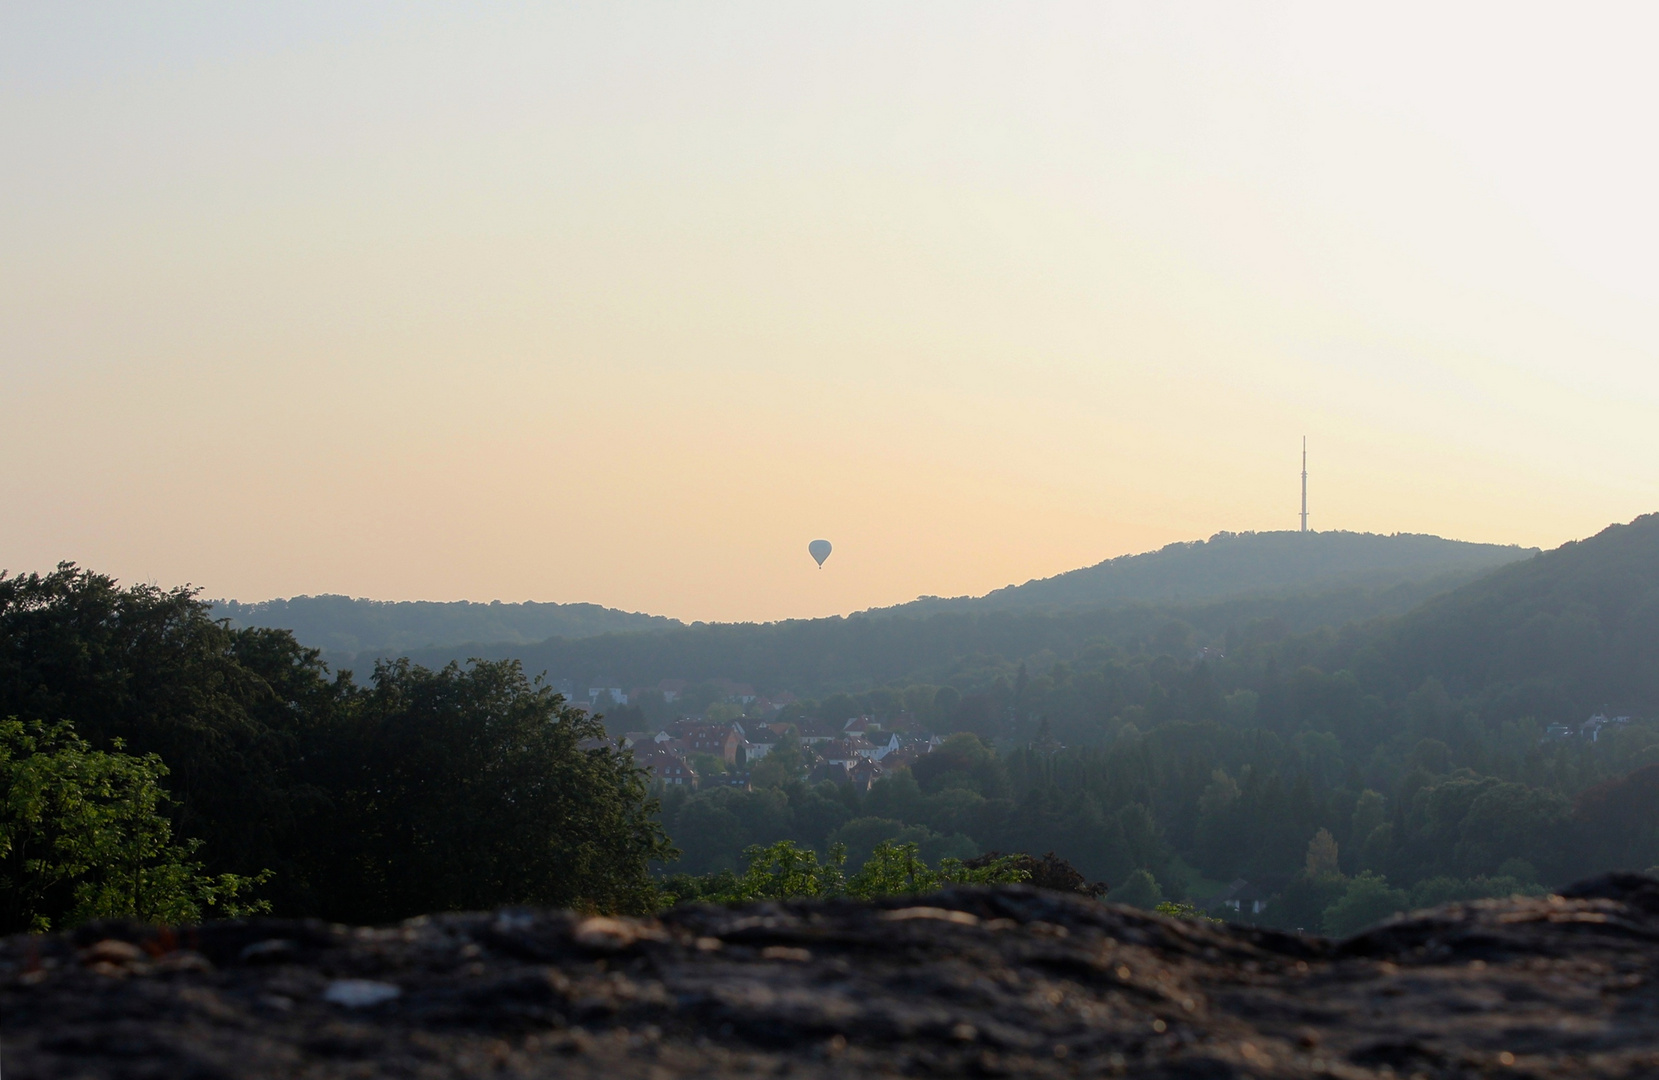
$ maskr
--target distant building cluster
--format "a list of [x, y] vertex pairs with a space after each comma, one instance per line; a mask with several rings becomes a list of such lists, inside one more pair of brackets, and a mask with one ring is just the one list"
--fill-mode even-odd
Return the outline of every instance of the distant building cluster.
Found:
[[[578, 706], [598, 710], [637, 703], [648, 695], [660, 694], [664, 702], [671, 704], [677, 701], [690, 685], [686, 680], [666, 679], [651, 687], [636, 687], [626, 690], [619, 686], [587, 685], [561, 679], [554, 688], [566, 698]], [[751, 685], [722, 678], [708, 680], [701, 685], [715, 692], [719, 700], [737, 703], [753, 714], [762, 715], [796, 701], [795, 696], [787, 691], [774, 694], [770, 698], [758, 695]]]
[[1577, 739], [1590, 743], [1596, 743], [1604, 732], [1627, 727], [1631, 720], [1630, 716], [1620, 716], [1610, 717], [1601, 713], [1597, 713], [1575, 728], [1566, 724], [1558, 723], [1549, 725], [1546, 729], [1545, 736], [1540, 740], [1541, 744]]
[[1239, 915], [1256, 916], [1266, 912], [1273, 897], [1284, 890], [1290, 879], [1284, 875], [1270, 875], [1254, 882], [1241, 878], [1235, 879], [1215, 896], [1201, 899], [1198, 903], [1203, 909], [1211, 911], [1229, 910]]
[[[910, 731], [910, 718], [903, 713], [890, 723], [891, 731], [873, 716], [858, 716], [832, 721], [814, 718], [770, 722], [748, 718], [711, 723], [700, 717], [683, 717], [654, 730], [629, 731], [614, 741], [618, 747], [632, 750], [635, 761], [666, 787], [732, 786], [750, 789], [752, 768], [767, 757], [783, 739], [793, 737], [806, 759], [803, 778], [812, 783], [830, 781], [867, 790], [874, 782], [930, 753], [941, 741], [938, 736]], [[714, 768], [708, 759], [716, 759], [724, 768]]]

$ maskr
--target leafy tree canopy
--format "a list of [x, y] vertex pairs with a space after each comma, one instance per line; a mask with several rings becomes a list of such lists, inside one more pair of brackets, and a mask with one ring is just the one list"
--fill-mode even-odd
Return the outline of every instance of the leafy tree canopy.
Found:
[[230, 874], [208, 876], [193, 857], [201, 841], [175, 842], [169, 822], [160, 812], [168, 797], [160, 784], [168, 771], [154, 754], [137, 757], [121, 753], [118, 739], [113, 752], [93, 751], [66, 722], [53, 725], [0, 720], [0, 932], [38, 931], [99, 918], [129, 918], [168, 923], [195, 921], [205, 914], [232, 916], [269, 910], [269, 903], [249, 896], [270, 878], [268, 872], [248, 878]]
[[115, 913], [172, 919], [231, 909], [255, 879], [276, 912], [380, 922], [428, 911], [516, 903], [563, 904], [610, 910], [646, 910], [656, 903], [649, 863], [674, 855], [657, 821], [657, 808], [630, 756], [603, 742], [603, 727], [507, 660], [427, 669], [404, 661], [378, 665], [366, 687], [328, 669], [284, 630], [233, 628], [214, 619], [192, 591], [119, 586], [111, 579], [64, 563], [50, 575], [0, 576], [0, 717], [17, 717], [6, 730], [6, 909], [13, 925]]

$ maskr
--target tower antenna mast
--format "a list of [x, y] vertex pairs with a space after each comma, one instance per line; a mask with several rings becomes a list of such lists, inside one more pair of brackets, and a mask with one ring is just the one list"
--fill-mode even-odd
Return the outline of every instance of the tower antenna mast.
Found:
[[1304, 533], [1308, 531], [1307, 484], [1307, 461], [1306, 438], [1304, 435], [1302, 452], [1301, 497], [1300, 531]]

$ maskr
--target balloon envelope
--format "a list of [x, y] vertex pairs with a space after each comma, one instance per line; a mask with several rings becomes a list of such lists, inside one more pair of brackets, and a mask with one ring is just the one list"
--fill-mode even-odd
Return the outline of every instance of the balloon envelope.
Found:
[[808, 549], [810, 554], [816, 561], [820, 568], [831, 553], [833, 547], [829, 541], [821, 539], [811, 541]]

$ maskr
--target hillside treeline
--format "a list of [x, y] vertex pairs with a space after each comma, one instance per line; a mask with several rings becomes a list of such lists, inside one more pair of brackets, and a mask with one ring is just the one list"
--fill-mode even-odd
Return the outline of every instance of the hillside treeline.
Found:
[[1272, 532], [1218, 533], [1206, 540], [1173, 543], [1155, 551], [1117, 557], [1089, 567], [992, 591], [983, 597], [925, 598], [885, 611], [918, 614], [938, 611], [1001, 610], [1058, 611], [1120, 604], [1135, 601], [1167, 604], [1338, 588], [1369, 587], [1470, 577], [1536, 554], [1536, 549], [1455, 541], [1429, 535], [1278, 531]]
[[249, 603], [227, 600], [212, 604], [213, 617], [227, 619], [236, 627], [259, 627], [289, 630], [302, 644], [322, 650], [325, 656], [349, 658], [364, 653], [370, 665], [375, 657], [395, 657], [416, 649], [473, 642], [523, 644], [555, 637], [578, 638], [600, 634], [667, 628], [680, 625], [676, 620], [613, 609], [587, 603], [378, 601], [337, 595], [318, 595]]
[[[1544, 554], [1507, 562], [1495, 569], [1373, 587], [1350, 585], [1180, 605], [1146, 603], [1052, 613], [996, 611], [909, 616], [887, 613], [763, 624], [701, 624], [649, 633], [610, 634], [507, 648], [416, 650], [409, 655], [430, 667], [475, 656], [522, 659], [525, 667], [584, 685], [651, 686], [663, 679], [733, 679], [768, 693], [783, 690], [811, 697], [917, 683], [947, 684], [967, 693], [1024, 661], [1033, 672], [1074, 660], [1103, 645], [1124, 654], [1167, 655], [1182, 662], [1203, 649], [1226, 656], [1233, 669], [1216, 671], [1219, 682], [1241, 687], [1262, 679], [1265, 657], [1277, 651], [1282, 671], [1309, 664], [1325, 672], [1349, 670], [1370, 690], [1396, 701], [1433, 675], [1457, 698], [1480, 697], [1482, 714], [1565, 716], [1601, 707], [1659, 706], [1659, 515], [1651, 515]], [[1253, 674], [1233, 662], [1254, 664]]]
[[527, 669], [582, 685], [653, 686], [663, 679], [732, 679], [767, 691], [819, 696], [898, 683], [929, 682], [974, 687], [991, 667], [1025, 658], [1044, 664], [1071, 657], [1101, 641], [1129, 651], [1177, 651], [1206, 644], [1224, 650], [1332, 626], [1397, 615], [1467, 579], [1460, 576], [1374, 587], [1350, 586], [1323, 591], [1243, 598], [1191, 606], [1145, 604], [1052, 613], [994, 611], [919, 615], [880, 613], [764, 624], [702, 624], [643, 633], [604, 634], [578, 640], [552, 639], [538, 644], [414, 650], [411, 657], [432, 667], [475, 656], [519, 659]]
[[[0, 848], [0, 903], [9, 931], [56, 923], [79, 912], [157, 917], [169, 910], [199, 911], [225, 873], [252, 887], [275, 912], [377, 923], [429, 911], [472, 909], [514, 902], [636, 910], [655, 902], [647, 861], [670, 854], [644, 780], [628, 756], [586, 743], [604, 730], [507, 661], [429, 670], [403, 661], [379, 664], [363, 685], [344, 672], [333, 675], [285, 630], [228, 628], [187, 590], [123, 589], [106, 577], [65, 564], [52, 574], [0, 578]], [[134, 869], [123, 878], [136, 898], [126, 911], [87, 904], [107, 890], [111, 867], [84, 855], [113, 831]]]
[[[1535, 717], [1487, 725], [1431, 679], [1397, 704], [1363, 692], [1351, 674], [1303, 667], [1248, 689], [1222, 693], [1208, 663], [1178, 664], [1135, 656], [1063, 668], [1024, 682], [999, 680], [983, 693], [960, 698], [943, 687], [949, 725], [961, 729], [930, 755], [861, 792], [850, 786], [789, 784], [748, 792], [725, 788], [665, 795], [665, 827], [685, 854], [679, 869], [703, 873], [734, 866], [743, 847], [789, 839], [824, 852], [840, 842], [856, 857], [884, 841], [917, 843], [926, 856], [968, 858], [985, 851], [1053, 851], [1114, 888], [1119, 899], [1203, 899], [1238, 877], [1254, 883], [1270, 905], [1262, 921], [1316, 929], [1349, 888], [1376, 884], [1442, 899], [1555, 885], [1602, 870], [1659, 865], [1659, 726], [1640, 721], [1603, 730], [1598, 739], [1552, 736]], [[1308, 874], [1310, 848], [1322, 833], [1329, 839], [1327, 862]], [[1087, 741], [1055, 750], [1056, 735]], [[926, 688], [911, 688], [897, 700], [923, 698]], [[883, 695], [854, 703], [879, 710]]]
[[[981, 850], [1055, 850], [1092, 877], [1182, 895], [1244, 877], [1278, 897], [1264, 917], [1296, 926], [1321, 926], [1325, 911], [1353, 892], [1353, 910], [1372, 912], [1412, 900], [1558, 883], [1599, 870], [1659, 865], [1659, 729], [1651, 721], [1659, 693], [1659, 518], [1649, 517], [1494, 573], [1396, 619], [1299, 635], [1239, 634], [1225, 655], [1200, 654], [1193, 626], [1171, 618], [1126, 645], [1100, 641], [1040, 670], [1000, 657], [962, 658], [945, 685], [893, 686], [791, 706], [792, 716], [872, 714], [925, 729], [958, 733], [943, 754], [861, 792], [796, 785], [749, 794], [723, 789], [670, 799], [665, 823], [694, 871], [729, 865], [742, 845], [784, 837], [816, 846], [900, 838], [962, 856]], [[1635, 718], [1586, 731], [1588, 717], [1603, 710]]]
[[[929, 598], [861, 613], [850, 620], [795, 620], [772, 627], [685, 625], [673, 620], [584, 604], [375, 601], [328, 595], [249, 603], [218, 601], [213, 612], [237, 625], [290, 629], [301, 643], [321, 649], [329, 662], [371, 667], [374, 659], [413, 654], [431, 667], [477, 655], [522, 658], [528, 667], [591, 685], [651, 685], [661, 679], [730, 678], [808, 693], [863, 687], [871, 678], [928, 677], [919, 667], [966, 652], [987, 651], [1019, 656], [1045, 645], [1019, 646], [1019, 637], [1048, 637], [1047, 647], [1074, 645], [1093, 635], [1143, 633], [1144, 611], [1121, 616], [1122, 608], [1180, 610], [1196, 627], [1218, 629], [1254, 619], [1277, 618], [1290, 633], [1402, 611], [1420, 600], [1500, 566], [1537, 554], [1533, 549], [1453, 541], [1425, 535], [1273, 532], [1216, 534], [1208, 540], [1176, 544], [974, 597]], [[869, 649], [868, 622], [902, 617], [916, 640], [892, 657], [910, 668], [880, 664], [884, 649]], [[1071, 622], [985, 623], [959, 618], [924, 625], [910, 621], [932, 615], [983, 616], [998, 612], [1039, 614], [1092, 612], [1094, 616]], [[652, 648], [634, 637], [634, 631], [691, 630], [664, 647]], [[550, 638], [570, 640], [617, 634], [607, 643], [567, 651], [560, 642], [529, 650]], [[1120, 615], [1098, 618], [1106, 608], [1119, 609]]]
[[[1339, 931], [1408, 903], [1546, 887], [1598, 870], [1659, 864], [1659, 528], [1656, 516], [1496, 571], [1400, 615], [1295, 632], [1286, 615], [1375, 605], [1375, 592], [1258, 599], [1175, 613], [1147, 607], [1092, 614], [882, 617], [760, 627], [707, 627], [558, 647], [667, 649], [668, 661], [723, 665], [711, 677], [764, 671], [862, 690], [792, 704], [782, 718], [870, 716], [951, 736], [934, 753], [863, 791], [774, 774], [770, 786], [667, 793], [660, 814], [632, 760], [600, 744], [603, 728], [505, 658], [460, 665], [381, 662], [363, 682], [328, 669], [286, 631], [226, 626], [188, 591], [133, 587], [66, 565], [48, 576], [0, 577], [0, 907], [10, 928], [111, 908], [126, 885], [89, 873], [85, 852], [116, 822], [144, 889], [172, 889], [175, 910], [260, 899], [279, 911], [360, 922], [517, 901], [633, 910], [655, 902], [652, 873], [735, 868], [745, 847], [789, 841], [825, 853], [843, 844], [851, 871], [869, 851], [912, 843], [926, 860], [964, 859], [986, 851], [1054, 852], [1129, 901], [1202, 896], [1239, 877], [1270, 899], [1264, 921]], [[1601, 710], [1632, 720], [1583, 728]], [[754, 679], [765, 690], [810, 684]]]

